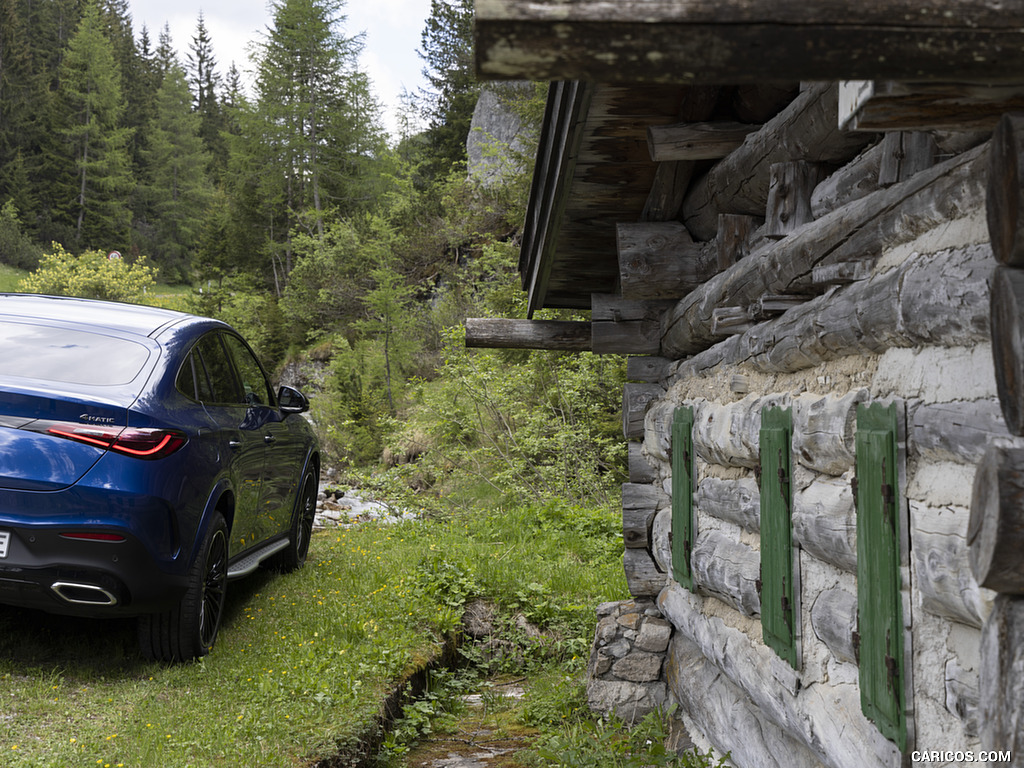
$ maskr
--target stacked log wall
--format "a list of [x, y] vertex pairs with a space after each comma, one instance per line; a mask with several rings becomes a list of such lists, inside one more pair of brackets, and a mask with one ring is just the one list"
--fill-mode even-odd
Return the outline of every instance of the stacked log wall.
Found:
[[[700, 328], [703, 348], [661, 367], [663, 392], [646, 405], [642, 435], [634, 433], [638, 477], [662, 493], [651, 510], [646, 553], [654, 563], [660, 608], [678, 631], [665, 669], [685, 722], [697, 739], [720, 753], [732, 750], [735, 765], [788, 765], [779, 744], [789, 744], [804, 758], [837, 768], [908, 765], [910, 750], [941, 744], [955, 750], [980, 750], [978, 712], [981, 629], [992, 608], [995, 593], [978, 586], [968, 560], [967, 529], [975, 468], [989, 443], [1010, 435], [1000, 413], [989, 339], [988, 296], [994, 267], [979, 180], [970, 176], [970, 194], [960, 194], [943, 209], [952, 217], [890, 239], [882, 227], [862, 280], [841, 284], [739, 334], [708, 340], [710, 326]], [[899, 402], [905, 421], [905, 462], [900, 477], [907, 544], [902, 572], [905, 621], [909, 627], [912, 742], [903, 756], [861, 713], [852, 628], [856, 628], [856, 516], [853, 497], [855, 414], [859, 403]], [[760, 413], [767, 406], [793, 407], [793, 535], [798, 551], [801, 665], [795, 673], [762, 642], [756, 581], [760, 556], [757, 468]], [[697, 590], [693, 595], [671, 580], [671, 423], [676, 406], [694, 407], [696, 539], [691, 560]], [[749, 756], [735, 746], [741, 722], [758, 721], [776, 745]], [[727, 282], [712, 279], [679, 306], [724, 306], [728, 296], [712, 294]], [[696, 699], [686, 688], [719, 678], [713, 697]], [[799, 231], [769, 246], [774, 260], [784, 260], [786, 239], [808, 238]], [[815, 214], [842, 220], [842, 209], [819, 202]], [[955, 173], [987, 152], [984, 146], [948, 168]], [[834, 173], [863, 174], [863, 157]], [[825, 178], [821, 201], [844, 184]], [[896, 221], [901, 197], [889, 193], [896, 206], [885, 215]], [[878, 191], [873, 185], [858, 183], [864, 196]]]

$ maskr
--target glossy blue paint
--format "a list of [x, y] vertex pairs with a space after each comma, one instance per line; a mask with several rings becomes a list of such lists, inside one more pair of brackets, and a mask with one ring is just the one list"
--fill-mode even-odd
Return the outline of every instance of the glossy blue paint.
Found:
[[[22, 340], [34, 339], [45, 345], [46, 364], [21, 364], [10, 356], [0, 359], [0, 531], [11, 534], [6, 556], [0, 559], [0, 602], [80, 615], [135, 615], [165, 610], [184, 594], [187, 576], [214, 510], [220, 510], [229, 523], [229, 555], [234, 560], [273, 540], [288, 537], [305, 468], [319, 468], [319, 447], [305, 418], [279, 409], [265, 373], [235, 332], [222, 322], [163, 309], [68, 298], [0, 294], [0, 327]], [[162, 458], [147, 459], [102, 446], [125, 428], [171, 430], [186, 437], [182, 448]], [[67, 576], [115, 596], [116, 605], [92, 605], [64, 600], [50, 587]], [[242, 362], [263, 379], [266, 403], [246, 403], [237, 369]], [[235, 349], [204, 364], [195, 346], [201, 340], [211, 351]], [[98, 541], [67, 538], [84, 533], [112, 534], [124, 540]], [[209, 387], [226, 393], [227, 402], [207, 402], [200, 394]], [[102, 357], [125, 348], [135, 357], [123, 365]], [[11, 340], [11, 354], [33, 354], [30, 347]], [[216, 381], [205, 373], [207, 365], [219, 374]], [[60, 366], [62, 353], [74, 362]], [[229, 349], [220, 340], [235, 339]]]

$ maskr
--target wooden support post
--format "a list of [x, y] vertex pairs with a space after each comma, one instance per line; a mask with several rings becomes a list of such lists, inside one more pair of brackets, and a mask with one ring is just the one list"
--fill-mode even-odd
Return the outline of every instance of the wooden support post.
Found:
[[763, 216], [768, 198], [771, 168], [775, 163], [799, 160], [842, 164], [853, 158], [872, 138], [870, 134], [840, 132], [836, 120], [838, 106], [836, 85], [832, 83], [814, 83], [780, 113], [747, 139], [741, 147], [719, 162], [703, 177], [694, 181], [684, 201], [684, 220], [691, 234], [697, 239], [708, 240], [716, 234], [720, 212]]
[[883, 149], [878, 180], [879, 186], [885, 187], [908, 179], [915, 174], [934, 165], [938, 149], [935, 139], [932, 134], [925, 132], [890, 132], [885, 135], [882, 143]]
[[735, 214], [720, 214], [718, 218], [718, 227], [716, 239], [719, 271], [727, 269], [751, 252], [756, 231], [764, 222], [752, 216]]
[[677, 299], [687, 294], [717, 272], [717, 253], [712, 246], [694, 243], [685, 227], [677, 222], [649, 222], [632, 224], [617, 224], [617, 242], [621, 293], [624, 299], [656, 300], [661, 299]]
[[1003, 415], [1011, 435], [1024, 436], [1024, 270], [1007, 267], [998, 267], [992, 280], [990, 307], [991, 311], [991, 333], [996, 384]]
[[[676, 221], [685, 195], [689, 187], [695, 168], [695, 161], [660, 162], [655, 172], [655, 177], [641, 216], [641, 221]], [[719, 98], [720, 89], [716, 86], [692, 86], [686, 89], [677, 117], [683, 122], [706, 121], [712, 116]]]
[[993, 445], [987, 449], [977, 469], [974, 481], [967, 537], [971, 570], [979, 585], [1004, 593], [1024, 595], [1024, 558], [1020, 557], [1024, 549], [1024, 448]]
[[765, 237], [778, 239], [786, 236], [813, 220], [810, 200], [814, 189], [826, 174], [822, 164], [798, 160], [772, 164], [770, 171], [770, 179], [765, 219]]
[[1000, 263], [1017, 267], [1024, 266], [1024, 115], [1005, 115], [1000, 120], [992, 136], [987, 189], [987, 221], [993, 252]]
[[591, 347], [591, 323], [583, 321], [543, 321], [497, 318], [466, 318], [466, 347], [487, 348], [539, 349], [574, 351], [589, 351]]
[[635, 597], [656, 597], [667, 582], [667, 575], [660, 571], [650, 553], [647, 549], [625, 549], [623, 558], [627, 587], [631, 595]]
[[725, 122], [705, 122], [703, 123], [681, 123], [669, 125], [649, 126], [647, 130], [647, 142], [651, 160], [655, 162], [690, 160], [718, 159], [724, 157], [743, 144], [745, 137], [758, 130], [760, 126], [743, 123]]

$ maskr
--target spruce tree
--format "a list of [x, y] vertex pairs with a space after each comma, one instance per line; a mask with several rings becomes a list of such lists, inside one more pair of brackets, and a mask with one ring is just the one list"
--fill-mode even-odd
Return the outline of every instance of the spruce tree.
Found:
[[428, 136], [432, 159], [430, 170], [434, 175], [446, 173], [451, 164], [466, 159], [466, 143], [474, 109], [480, 92], [473, 66], [473, 44], [472, 31], [474, 0], [431, 0], [431, 10], [422, 33], [420, 56], [426, 64], [422, 72], [431, 88], [420, 93], [423, 111], [429, 125]]
[[201, 118], [200, 134], [210, 157], [219, 171], [225, 169], [225, 145], [221, 134], [227, 127], [219, 94], [221, 83], [221, 77], [217, 70], [217, 64], [212, 42], [205, 24], [204, 15], [200, 12], [197, 22], [196, 31], [191, 41], [186, 59], [188, 79], [194, 98], [194, 110]]
[[156, 95], [156, 114], [148, 129], [148, 146], [144, 153], [146, 174], [140, 190], [153, 217], [146, 230], [150, 237], [142, 248], [161, 269], [164, 278], [171, 281], [185, 281], [190, 277], [192, 256], [198, 244], [203, 221], [213, 194], [206, 170], [209, 160], [200, 137], [201, 117], [192, 111], [192, 96], [181, 67], [171, 67]]
[[134, 184], [128, 149], [131, 130], [122, 126], [121, 121], [125, 107], [117, 64], [103, 33], [103, 25], [97, 5], [90, 2], [76, 32], [70, 41], [61, 65], [55, 107], [58, 162], [71, 171], [64, 174], [63, 184], [55, 184], [54, 207], [57, 215], [69, 229], [75, 248], [124, 248], [129, 244], [130, 214], [127, 203]]

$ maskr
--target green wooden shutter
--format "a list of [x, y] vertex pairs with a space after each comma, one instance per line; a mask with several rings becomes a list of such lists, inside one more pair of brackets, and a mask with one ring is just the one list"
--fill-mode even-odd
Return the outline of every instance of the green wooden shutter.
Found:
[[671, 540], [673, 577], [679, 583], [692, 591], [694, 587], [690, 559], [696, 528], [693, 506], [694, 476], [694, 464], [692, 434], [694, 416], [692, 407], [686, 406], [675, 409], [672, 429], [671, 452], [672, 472], [672, 523]]
[[760, 435], [761, 486], [760, 499], [761, 565], [761, 617], [764, 642], [793, 667], [797, 668], [796, 628], [792, 531], [791, 519], [792, 489], [790, 478], [792, 420], [791, 409], [766, 408], [762, 411]]
[[898, 480], [898, 431], [896, 406], [871, 405], [858, 407], [856, 442], [857, 577], [858, 589], [859, 675], [862, 710], [884, 735], [905, 751], [907, 736], [904, 682], [904, 633], [901, 602], [899, 489]]

